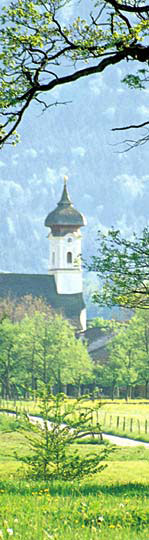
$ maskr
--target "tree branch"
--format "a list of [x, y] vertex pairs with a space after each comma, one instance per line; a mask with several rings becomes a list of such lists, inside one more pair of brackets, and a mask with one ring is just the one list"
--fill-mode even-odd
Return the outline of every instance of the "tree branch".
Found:
[[63, 101], [65, 102], [56, 101], [50, 104], [48, 104], [43, 100], [38, 99], [40, 98], [35, 97], [35, 101], [36, 101], [42, 105], [43, 105], [42, 113], [46, 112], [44, 111], [54, 106], [61, 105], [65, 105], [73, 102], [71, 101]]
[[149, 125], [149, 121], [145, 121], [147, 122], [144, 122], [140, 124], [131, 124], [127, 126], [122, 127], [112, 128], [111, 132], [112, 131], [121, 131], [131, 129], [136, 129], [144, 127], [147, 125]]
[[[37, 100], [40, 93], [48, 92], [59, 86], [74, 82], [84, 77], [101, 73], [108, 67], [113, 66], [124, 60], [136, 60], [147, 65], [149, 58], [149, 47], [146, 39], [148, 24], [149, 5], [141, 4], [139, 0], [111, 0], [97, 1], [95, 13], [88, 13], [87, 20], [83, 21], [79, 15], [71, 24], [65, 25], [59, 17], [59, 12], [70, 0], [53, 0], [48, 3], [46, 0], [37, 1], [27, 8], [26, 0], [22, 0], [22, 8], [20, 13], [20, 4], [18, 0], [10, 1], [10, 7], [5, 9], [0, 17], [2, 24], [2, 30], [0, 30], [1, 56], [1, 63], [0, 78], [2, 82], [1, 99], [2, 118], [7, 114], [9, 119], [7, 123], [7, 133], [5, 132], [6, 125], [2, 123], [0, 143], [1, 147], [12, 135], [20, 123], [25, 111], [33, 100]], [[118, 131], [147, 126], [149, 121], [138, 125], [132, 125], [113, 129], [112, 131]], [[79, 62], [90, 62], [83, 69], [77, 69]], [[53, 106], [47, 104], [43, 101], [44, 109]], [[74, 67], [70, 74], [70, 65]], [[91, 60], [98, 63], [91, 65]], [[142, 138], [141, 145], [146, 139]], [[9, 54], [6, 59], [7, 49]], [[67, 57], [69, 64], [65, 62]], [[35, 7], [40, 5], [40, 9]], [[11, 121], [11, 127], [8, 126]]]
[[120, 61], [126, 57], [127, 53], [126, 51], [121, 51], [123, 52], [118, 52], [114, 55], [104, 59], [98, 64], [96, 66], [92, 66], [84, 68], [80, 70], [78, 70], [71, 74], [59, 78], [55, 81], [50, 81], [50, 83], [45, 84], [41, 84], [38, 89], [40, 91], [47, 91], [52, 89], [56, 86], [62, 85], [71, 82], [76, 81], [81, 78], [86, 77], [93, 74], [100, 73], [107, 67], [111, 65], [113, 65], [120, 62]]
[[31, 101], [32, 101], [33, 97], [35, 92], [33, 88], [30, 92], [30, 93], [27, 100], [21, 110], [17, 112], [18, 117], [16, 121], [13, 126], [7, 134], [2, 137], [0, 135], [0, 147], [2, 147], [4, 143], [8, 140], [17, 128], [21, 121], [25, 111], [29, 106]]
[[116, 11], [117, 9], [122, 11], [126, 11], [126, 12], [139, 14], [144, 13], [148, 14], [149, 12], [149, 5], [145, 6], [146, 5], [138, 6], [136, 4], [133, 6], [129, 4], [129, 5], [125, 3], [125, 4], [118, 2], [115, 0], [107, 0], [107, 4], [108, 3], [113, 6]]
[[[98, 65], [94, 66], [87, 67], [83, 69], [76, 71], [69, 75], [54, 79], [46, 84], [39, 84], [37, 81], [32, 88], [26, 91], [23, 95], [18, 97], [18, 102], [23, 101], [26, 99], [25, 103], [19, 112], [17, 111], [18, 118], [9, 132], [0, 138], [0, 146], [2, 146], [10, 137], [16, 129], [20, 123], [24, 114], [24, 113], [37, 93], [49, 91], [58, 86], [70, 83], [79, 79], [93, 74], [102, 72], [107, 66], [116, 64], [122, 60], [126, 56], [126, 52], [117, 52], [114, 56], [110, 56], [107, 58], [102, 60]], [[15, 117], [15, 112], [14, 115]]]

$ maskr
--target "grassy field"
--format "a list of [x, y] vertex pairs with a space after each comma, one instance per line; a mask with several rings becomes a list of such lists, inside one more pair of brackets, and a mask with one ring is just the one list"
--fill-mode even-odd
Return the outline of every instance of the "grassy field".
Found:
[[[111, 455], [106, 469], [100, 473], [79, 482], [64, 482], [46, 483], [32, 480], [24, 477], [25, 471], [22, 467], [22, 463], [16, 460], [14, 454], [16, 450], [20, 457], [29, 453], [25, 434], [17, 430], [12, 432], [1, 432], [0, 459], [0, 500], [1, 504], [0, 519], [0, 538], [7, 540], [11, 537], [16, 540], [95, 540], [99, 539], [106, 540], [149, 540], [149, 510], [148, 506], [149, 484], [149, 450], [141, 447], [116, 449]], [[102, 445], [96, 444], [87, 444], [84, 440], [84, 444], [79, 444], [79, 450], [84, 456], [88, 451], [97, 453], [101, 451]]]

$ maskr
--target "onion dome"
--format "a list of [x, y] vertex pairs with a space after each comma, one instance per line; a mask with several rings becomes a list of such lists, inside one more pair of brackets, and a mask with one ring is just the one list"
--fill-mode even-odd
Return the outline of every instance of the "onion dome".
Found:
[[45, 226], [49, 227], [52, 229], [54, 227], [68, 227], [68, 226], [72, 227], [79, 228], [85, 225], [86, 223], [85, 217], [75, 209], [71, 201], [68, 193], [66, 181], [67, 179], [65, 176], [64, 181], [64, 185], [62, 195], [60, 200], [58, 204], [57, 205], [56, 209], [49, 213], [45, 220]]

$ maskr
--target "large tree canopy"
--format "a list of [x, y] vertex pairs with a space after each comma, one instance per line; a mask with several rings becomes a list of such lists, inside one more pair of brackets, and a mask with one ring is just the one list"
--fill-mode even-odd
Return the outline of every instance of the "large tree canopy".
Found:
[[[8, 7], [3, 6], [0, 17], [1, 26], [0, 33], [0, 109], [1, 113], [0, 136], [1, 148], [5, 142], [15, 142], [17, 138], [16, 130], [26, 110], [33, 100], [41, 102], [44, 108], [53, 104], [45, 102], [45, 93], [52, 91], [55, 87], [69, 83], [90, 75], [103, 72], [109, 66], [113, 66], [124, 60], [131, 60], [136, 62], [136, 70], [139, 62], [147, 70], [149, 55], [149, 48], [146, 37], [149, 29], [149, 6], [145, 0], [130, 0], [121, 1], [113, 0], [99, 0], [88, 2], [81, 0], [75, 7], [76, 19], [67, 24], [64, 13], [69, 0], [10, 0]], [[79, 16], [81, 5], [85, 9], [86, 21]]]
[[88, 266], [88, 270], [97, 272], [98, 277], [102, 280], [103, 288], [94, 294], [94, 301], [98, 303], [101, 306], [106, 305], [110, 307], [116, 305], [128, 308], [145, 308], [149, 307], [149, 232], [147, 228], [145, 228], [142, 233], [142, 237], [137, 237], [134, 232], [132, 239], [128, 240], [121, 237], [120, 231], [111, 229], [106, 236], [99, 231], [99, 244], [97, 256], [93, 256]]

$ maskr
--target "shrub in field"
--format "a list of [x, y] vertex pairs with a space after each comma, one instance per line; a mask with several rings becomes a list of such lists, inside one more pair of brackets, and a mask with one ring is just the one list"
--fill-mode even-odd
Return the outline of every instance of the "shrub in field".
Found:
[[2, 414], [1, 412], [0, 417], [0, 432], [10, 432], [18, 430], [21, 428], [21, 422], [22, 424], [20, 417], [19, 418], [15, 416], [10, 416], [7, 414]]
[[[38, 422], [30, 427], [31, 431], [27, 437], [31, 450], [31, 455], [22, 459], [29, 465], [30, 473], [34, 478], [72, 480], [76, 478], [80, 478], [103, 470], [106, 465], [102, 463], [107, 458], [109, 451], [106, 447], [102, 447], [102, 451], [98, 455], [88, 454], [84, 457], [80, 456], [78, 450], [72, 445], [85, 436], [91, 435], [93, 430], [92, 419], [93, 409], [83, 407], [83, 399], [75, 400], [70, 405], [64, 395], [60, 393], [55, 396], [48, 395], [47, 391], [41, 402], [41, 418]], [[99, 438], [101, 434], [100, 424], [94, 426], [94, 430]]]

